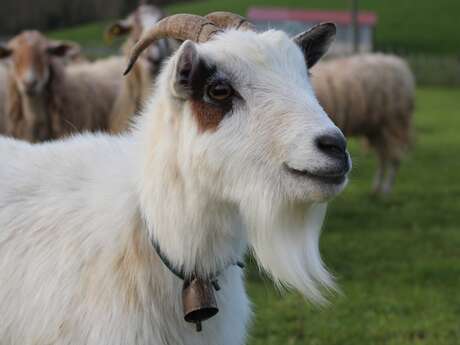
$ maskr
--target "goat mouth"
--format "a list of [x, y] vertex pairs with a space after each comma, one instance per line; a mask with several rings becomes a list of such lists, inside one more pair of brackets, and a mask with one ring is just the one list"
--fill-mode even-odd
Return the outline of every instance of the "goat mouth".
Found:
[[302, 178], [309, 178], [326, 184], [339, 185], [344, 183], [346, 179], [347, 174], [346, 170], [340, 172], [334, 173], [321, 173], [313, 172], [306, 170], [301, 170], [290, 167], [287, 163], [283, 163], [285, 169], [292, 175]]

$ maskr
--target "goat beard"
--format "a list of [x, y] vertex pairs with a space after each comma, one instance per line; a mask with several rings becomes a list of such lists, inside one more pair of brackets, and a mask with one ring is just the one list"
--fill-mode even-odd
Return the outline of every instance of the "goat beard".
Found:
[[327, 207], [325, 203], [318, 204], [294, 203], [275, 203], [273, 198], [264, 198], [272, 202], [260, 202], [249, 201], [241, 208], [248, 229], [248, 239], [258, 264], [273, 280], [279, 288], [293, 288], [299, 291], [307, 298], [316, 303], [323, 304], [328, 301], [322, 296], [325, 290], [332, 291], [336, 290], [334, 281], [322, 262], [319, 251], [319, 238]]

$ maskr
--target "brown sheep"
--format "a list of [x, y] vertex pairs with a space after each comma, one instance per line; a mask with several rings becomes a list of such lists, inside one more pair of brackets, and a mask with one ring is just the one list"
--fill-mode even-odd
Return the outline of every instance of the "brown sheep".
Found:
[[[169, 38], [159, 40], [144, 51], [140, 59], [131, 72], [126, 78], [122, 86], [120, 94], [116, 101], [112, 115], [112, 120], [111, 132], [116, 133], [122, 132], [128, 128], [132, 117], [141, 109], [151, 90], [163, 62], [167, 58], [179, 47], [179, 43], [173, 39]], [[129, 16], [110, 25], [106, 32], [106, 38], [110, 41], [115, 37], [129, 35], [122, 47], [123, 55], [129, 55], [131, 48], [140, 38], [143, 32], [165, 16], [164, 12], [160, 9], [154, 6], [141, 3]]]
[[319, 64], [312, 69], [312, 80], [314, 88], [320, 103], [335, 123], [348, 136], [364, 137], [370, 146], [377, 154], [379, 161], [379, 167], [374, 179], [373, 192], [382, 195], [387, 194], [391, 191], [401, 159], [411, 143], [412, 131], [412, 114], [414, 109], [415, 87], [414, 77], [405, 61], [397, 56], [380, 54], [364, 54], [348, 57], [340, 58]]
[[[6, 108], [7, 93], [8, 75], [8, 71], [5, 63], [1, 63], [4, 62], [0, 60], [0, 135], [5, 134], [6, 132], [6, 114], [5, 116]], [[66, 54], [66, 59], [62, 61], [66, 64], [69, 63], [80, 63], [87, 62], [86, 57], [81, 53], [81, 49], [79, 45], [74, 42], [67, 42], [69, 45], [69, 49]]]
[[68, 42], [58, 42], [49, 40], [37, 31], [25, 31], [9, 41], [7, 45], [0, 45], [0, 58], [9, 58], [10, 65], [7, 83], [7, 92], [5, 130], [8, 135], [33, 142], [49, 140], [68, 135], [74, 132], [87, 130], [91, 131], [108, 130], [110, 123], [110, 114], [121, 84], [121, 75], [124, 65], [123, 58], [111, 58], [91, 63], [82, 62], [65, 66], [65, 59], [74, 57], [74, 46]]

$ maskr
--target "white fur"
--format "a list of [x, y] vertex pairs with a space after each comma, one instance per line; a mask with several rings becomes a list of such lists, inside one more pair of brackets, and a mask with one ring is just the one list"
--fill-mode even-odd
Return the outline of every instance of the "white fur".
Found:
[[201, 275], [211, 274], [243, 256], [248, 247], [252, 248], [261, 266], [279, 283], [299, 290], [307, 297], [321, 302], [320, 286], [332, 287], [332, 281], [322, 264], [318, 249], [319, 234], [325, 210], [325, 202], [345, 187], [324, 185], [309, 179], [291, 176], [283, 168], [284, 161], [301, 168], [318, 169], [328, 164], [328, 158], [315, 149], [312, 138], [324, 132], [338, 131], [318, 104], [312, 92], [301, 52], [284, 33], [274, 31], [261, 33], [229, 31], [218, 36], [215, 40], [196, 46], [201, 57], [215, 63], [223, 73], [231, 75], [235, 88], [245, 100], [221, 122], [217, 130], [200, 133], [188, 103], [173, 97], [169, 85], [180, 50], [168, 63], [159, 78], [156, 91], [132, 132], [118, 138], [100, 134], [85, 134], [59, 142], [34, 145], [10, 139], [0, 139], [0, 226], [0, 344], [42, 345], [46, 344], [229, 345], [244, 344], [251, 309], [243, 285], [243, 273], [235, 266], [226, 267], [219, 279], [222, 290], [216, 293], [220, 311], [216, 316], [203, 324], [203, 332], [196, 333], [194, 326], [184, 322], [180, 297], [182, 282], [168, 271], [159, 260], [149, 241], [150, 236], [155, 238], [169, 259], [189, 272], [194, 269]]

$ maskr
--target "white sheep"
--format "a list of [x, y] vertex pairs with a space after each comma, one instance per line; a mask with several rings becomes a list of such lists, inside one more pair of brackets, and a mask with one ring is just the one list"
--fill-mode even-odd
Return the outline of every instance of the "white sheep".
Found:
[[405, 61], [397, 56], [380, 54], [364, 54], [341, 58], [317, 64], [312, 71], [312, 82], [319, 101], [336, 125], [348, 136], [355, 136], [364, 137], [372, 148], [377, 154], [379, 161], [379, 167], [374, 180], [373, 192], [379, 194], [386, 194], [391, 191], [400, 162], [411, 143], [412, 131], [412, 116], [414, 108], [415, 84], [413, 75]]
[[[132, 132], [117, 136], [89, 133], [60, 141], [35, 145], [8, 138], [0, 139], [0, 236], [0, 338], [3, 344], [167, 345], [238, 345], [244, 343], [251, 309], [243, 285], [243, 273], [235, 264], [250, 247], [259, 263], [277, 283], [297, 289], [310, 299], [321, 301], [321, 288], [335, 285], [320, 259], [318, 241], [327, 201], [345, 188], [350, 164], [344, 137], [322, 109], [314, 96], [307, 72], [326, 51], [335, 35], [334, 24], [322, 24], [291, 39], [281, 31], [255, 32], [236, 15], [220, 14], [234, 19], [236, 29], [223, 28], [205, 18], [191, 15], [177, 15], [165, 18], [147, 32], [135, 47], [130, 64], [154, 40], [167, 36], [185, 41], [160, 73], [155, 91]], [[215, 292], [219, 312], [203, 324], [203, 331], [196, 332], [195, 325], [185, 322], [181, 298], [183, 281], [170, 270], [179, 271], [198, 288], [210, 287], [210, 280], [218, 278], [221, 289]]]
[[106, 130], [110, 127], [110, 116], [115, 99], [119, 91], [122, 80], [120, 76], [123, 69], [124, 59], [120, 57], [114, 57], [90, 63], [80, 62], [66, 66], [65, 60], [74, 56], [74, 46], [66, 42], [58, 42], [49, 40], [37, 31], [25, 31], [9, 41], [7, 45], [0, 45], [0, 58], [10, 60], [7, 97], [5, 104], [5, 121], [6, 133], [11, 136], [28, 140], [34, 142], [58, 138], [74, 132], [87, 130], [91, 131]]

